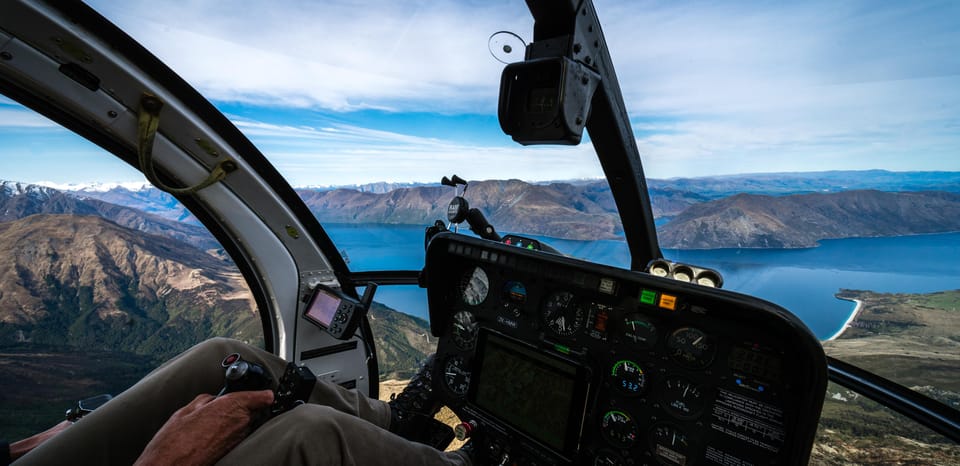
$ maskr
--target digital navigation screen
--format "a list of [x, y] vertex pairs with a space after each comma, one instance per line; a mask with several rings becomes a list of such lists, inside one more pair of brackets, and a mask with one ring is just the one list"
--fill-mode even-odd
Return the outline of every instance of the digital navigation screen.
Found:
[[341, 302], [340, 298], [318, 287], [317, 287], [304, 315], [316, 323], [320, 324], [325, 327], [329, 327], [338, 308]]
[[478, 372], [469, 394], [469, 401], [477, 407], [540, 442], [564, 454], [570, 454], [575, 447], [582, 423], [584, 404], [588, 386], [580, 368], [568, 362], [536, 352], [530, 348], [492, 333], [482, 332], [477, 353], [481, 360], [477, 362]]

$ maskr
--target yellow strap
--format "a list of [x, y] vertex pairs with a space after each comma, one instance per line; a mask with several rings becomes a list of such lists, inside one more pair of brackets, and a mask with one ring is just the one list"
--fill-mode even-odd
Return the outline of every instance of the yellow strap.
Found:
[[177, 188], [163, 184], [157, 175], [153, 163], [152, 149], [159, 124], [159, 115], [164, 103], [159, 98], [145, 92], [141, 97], [138, 119], [138, 159], [141, 170], [152, 184], [161, 190], [175, 195], [192, 194], [226, 178], [227, 174], [237, 169], [237, 163], [228, 157], [220, 161], [203, 181], [196, 185], [182, 188]]

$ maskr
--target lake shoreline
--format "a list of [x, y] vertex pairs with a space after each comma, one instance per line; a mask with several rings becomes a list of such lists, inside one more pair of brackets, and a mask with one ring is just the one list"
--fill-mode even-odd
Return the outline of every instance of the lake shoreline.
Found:
[[855, 306], [849, 317], [839, 329], [837, 332], [824, 341], [831, 341], [839, 338], [855, 319], [861, 311], [863, 307], [863, 303], [861, 300], [854, 298], [847, 298], [838, 296], [837, 299], [847, 301], [854, 302]]

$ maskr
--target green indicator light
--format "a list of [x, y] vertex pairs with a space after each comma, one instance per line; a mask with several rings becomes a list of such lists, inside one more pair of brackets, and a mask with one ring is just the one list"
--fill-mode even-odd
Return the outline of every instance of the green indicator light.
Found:
[[569, 354], [571, 350], [567, 347], [562, 345], [556, 344], [555, 343], [554, 349], [555, 347], [555, 350], [564, 354]]
[[649, 290], [643, 289], [640, 298], [641, 303], [653, 305], [656, 300], [656, 292]]

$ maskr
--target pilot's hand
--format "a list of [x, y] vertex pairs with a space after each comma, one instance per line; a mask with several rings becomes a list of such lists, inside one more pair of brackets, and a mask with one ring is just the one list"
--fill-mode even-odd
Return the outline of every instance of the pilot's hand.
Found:
[[28, 438], [10, 444], [10, 459], [15, 460], [32, 450], [73, 424], [71, 421], [64, 421], [43, 432], [34, 435]]
[[198, 395], [192, 402], [175, 412], [156, 434], [146, 447], [135, 464], [140, 465], [168, 465], [189, 466], [212, 465], [239, 443], [248, 435], [251, 421], [258, 412], [270, 406], [273, 401], [273, 392], [269, 390], [232, 392], [218, 397], [207, 394]]

